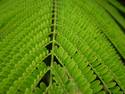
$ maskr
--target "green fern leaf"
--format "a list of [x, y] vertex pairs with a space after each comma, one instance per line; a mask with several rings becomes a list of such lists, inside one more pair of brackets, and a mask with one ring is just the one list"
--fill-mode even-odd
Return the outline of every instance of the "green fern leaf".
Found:
[[125, 94], [125, 35], [124, 30], [125, 32], [125, 6], [116, 0], [0, 0], [0, 94]]

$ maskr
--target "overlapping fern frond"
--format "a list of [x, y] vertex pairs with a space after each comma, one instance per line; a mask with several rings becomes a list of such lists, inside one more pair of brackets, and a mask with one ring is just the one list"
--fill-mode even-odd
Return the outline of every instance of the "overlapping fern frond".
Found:
[[119, 1], [115, 0], [0, 0], [0, 94], [125, 94], [125, 42], [125, 7]]

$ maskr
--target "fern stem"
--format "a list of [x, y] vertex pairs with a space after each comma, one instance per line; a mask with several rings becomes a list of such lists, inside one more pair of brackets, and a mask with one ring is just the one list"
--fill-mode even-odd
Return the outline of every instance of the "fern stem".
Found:
[[51, 59], [51, 63], [50, 68], [51, 66], [50, 77], [50, 85], [52, 85], [52, 69], [54, 61], [54, 52], [55, 46], [54, 48], [55, 44], [55, 38], [56, 34], [55, 36], [56, 28], [56, 15], [57, 17], [56, 12], [56, 0], [53, 0], [53, 4], [52, 13], [52, 34], [53, 32], [52, 36], [53, 34], [52, 39], [52, 47], [51, 54], [52, 52]]

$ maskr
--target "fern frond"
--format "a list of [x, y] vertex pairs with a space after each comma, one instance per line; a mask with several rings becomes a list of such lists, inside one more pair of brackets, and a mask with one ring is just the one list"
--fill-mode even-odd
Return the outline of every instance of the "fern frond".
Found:
[[121, 3], [116, 0], [109, 0], [106, 2], [109, 2], [111, 4], [124, 13], [125, 13], [125, 7], [124, 6], [120, 4]]
[[51, 0], [0, 0], [0, 94], [125, 94], [125, 67], [124, 63], [125, 55], [125, 36], [124, 32], [125, 26], [125, 17], [119, 12], [125, 13], [125, 7], [119, 1], [115, 0]]
[[103, 7], [107, 12], [108, 10], [108, 13], [121, 25], [124, 29], [125, 27], [125, 21], [124, 17], [120, 14], [119, 15], [119, 11], [117, 9], [107, 2], [103, 0], [96, 0], [97, 2], [100, 6], [101, 7]]

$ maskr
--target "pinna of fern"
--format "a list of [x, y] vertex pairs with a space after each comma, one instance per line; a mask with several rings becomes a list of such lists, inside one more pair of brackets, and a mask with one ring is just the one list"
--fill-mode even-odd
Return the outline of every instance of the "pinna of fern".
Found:
[[125, 6], [121, 4], [119, 0], [0, 0], [0, 94], [125, 94], [125, 34]]

